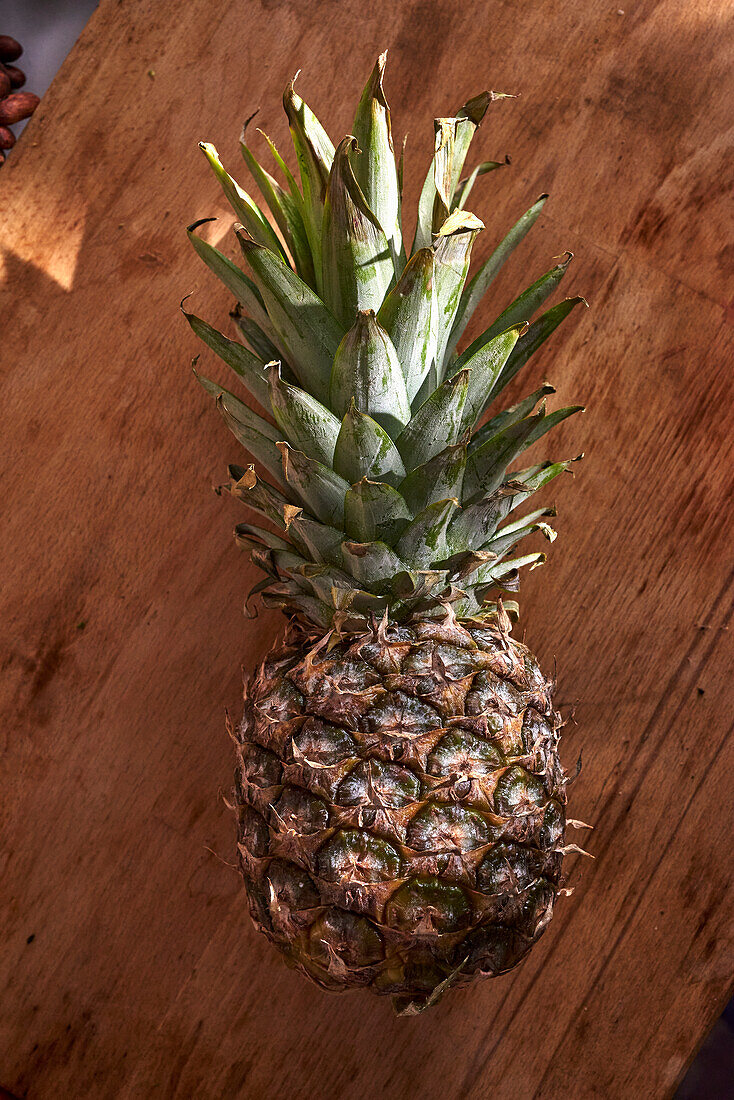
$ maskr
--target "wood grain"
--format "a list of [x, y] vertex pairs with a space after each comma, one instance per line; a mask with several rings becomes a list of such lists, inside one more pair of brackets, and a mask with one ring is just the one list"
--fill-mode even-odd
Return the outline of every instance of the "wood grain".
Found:
[[[3, 818], [0, 1083], [17, 1097], [326, 1097], [668, 1097], [730, 992], [732, 965], [731, 543], [732, 245], [727, 243], [727, 193], [731, 178], [731, 12], [724, 0], [611, 4], [388, 2], [253, 0], [234, 6], [221, 0], [104, 0], [0, 175], [3, 240], [2, 336], [4, 573], [2, 591]], [[528, 370], [524, 389], [549, 375], [564, 403], [582, 399], [590, 412], [557, 431], [553, 455], [588, 452], [580, 474], [559, 487], [560, 533], [547, 567], [524, 582], [522, 625], [547, 668], [558, 657], [560, 702], [576, 712], [564, 743], [567, 765], [583, 748], [585, 766], [573, 790], [572, 814], [593, 824], [594, 862], [568, 860], [574, 895], [562, 903], [544, 940], [516, 973], [455, 994], [422, 1018], [395, 1021], [383, 1000], [324, 995], [287, 970], [250, 926], [232, 861], [233, 827], [220, 796], [232, 774], [222, 708], [239, 709], [240, 669], [259, 660], [281, 625], [274, 615], [246, 623], [240, 605], [254, 573], [229, 540], [236, 512], [210, 492], [235, 454], [216, 416], [191, 381], [187, 363], [199, 349], [176, 308], [183, 294], [194, 291], [197, 313], [224, 321], [229, 303], [191, 255], [182, 227], [199, 216], [221, 215], [215, 238], [227, 231], [227, 214], [195, 144], [205, 137], [234, 165], [240, 122], [260, 104], [262, 125], [285, 147], [278, 95], [299, 66], [301, 91], [337, 137], [349, 129], [351, 108], [378, 51], [390, 46], [387, 88], [397, 133], [409, 130], [407, 207], [412, 208], [430, 155], [431, 121], [485, 86], [522, 95], [494, 105], [477, 139], [477, 158], [512, 156], [512, 167], [486, 177], [474, 205], [489, 227], [480, 247], [485, 252], [543, 189], [552, 192], [546, 214], [494, 287], [483, 321], [566, 247], [577, 254], [565, 286], [592, 303]]]

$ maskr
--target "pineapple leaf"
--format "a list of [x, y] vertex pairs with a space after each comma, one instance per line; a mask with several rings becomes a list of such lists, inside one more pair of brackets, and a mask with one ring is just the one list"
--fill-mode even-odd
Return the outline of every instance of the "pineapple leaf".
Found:
[[420, 195], [416, 230], [412, 252], [432, 245], [432, 234], [440, 229], [452, 206], [454, 196], [471, 140], [491, 101], [504, 96], [490, 92], [484, 92], [470, 100], [458, 111], [456, 117], [436, 119], [434, 123], [435, 131], [435, 147], [434, 156]]
[[494, 386], [519, 338], [527, 328], [527, 323], [522, 322], [495, 337], [479, 349], [465, 364], [465, 369], [471, 370], [467, 395], [463, 416], [463, 427], [472, 430], [487, 404]]
[[437, 301], [434, 287], [435, 263], [433, 249], [419, 249], [409, 260], [399, 280], [386, 297], [377, 315], [378, 323], [384, 328], [391, 340], [401, 366], [408, 398], [412, 402], [435, 363], [437, 340]]
[[457, 366], [463, 366], [484, 344], [509, 327], [521, 321], [529, 321], [532, 315], [555, 290], [565, 274], [573, 254], [567, 251], [563, 260], [543, 275], [508, 306], [492, 325], [475, 340], [457, 359]]
[[329, 178], [324, 209], [322, 239], [322, 284], [324, 301], [345, 328], [351, 327], [357, 310], [378, 310], [394, 277], [394, 267], [386, 236], [375, 215], [369, 207], [355, 177], [348, 153], [356, 147], [356, 140], [349, 136], [342, 140], [336, 150]]
[[[546, 558], [545, 553], [536, 552], [516, 558], [504, 561], [500, 563], [495, 561], [488, 563], [479, 569], [475, 575], [474, 584], [490, 583], [495, 582], [511, 574], [516, 574], [520, 568], [530, 564], [531, 568], [544, 564]], [[514, 590], [517, 586], [507, 587], [510, 591]]]
[[512, 252], [524, 238], [539, 216], [548, 198], [548, 194], [543, 194], [519, 220], [475, 274], [463, 291], [460, 304], [447, 348], [447, 354], [451, 355], [482, 298]]
[[550, 308], [531, 324], [526, 332], [518, 341], [493, 389], [490, 400], [494, 399], [534, 353], [579, 303], [588, 304], [583, 297], [577, 296], [565, 300]]
[[326, 400], [333, 358], [344, 332], [321, 300], [306, 283], [271, 251], [257, 244], [245, 232], [242, 226], [236, 226], [235, 230], [244, 255], [253, 271], [271, 320], [283, 344], [290, 365], [303, 385], [320, 400]]
[[197, 358], [192, 362], [192, 369], [196, 379], [205, 391], [215, 400], [221, 395], [225, 396], [227, 409], [242, 422], [249, 423], [258, 431], [274, 443], [280, 439], [282, 434], [277, 427], [257, 414], [235, 395], [214, 381], [199, 374], [196, 368]]
[[419, 513], [405, 529], [395, 545], [396, 553], [413, 568], [426, 568], [447, 556], [446, 531], [450, 520], [459, 506], [458, 500], [452, 498], [431, 503]]
[[387, 50], [378, 58], [359, 103], [354, 122], [353, 133], [362, 152], [355, 158], [354, 175], [368, 205], [380, 224], [388, 241], [396, 277], [405, 265], [405, 252], [400, 225], [400, 190], [392, 140], [390, 112], [383, 89], [383, 78], [387, 55]]
[[289, 534], [300, 542], [314, 561], [325, 562], [339, 566], [342, 564], [341, 544], [345, 536], [345, 532], [332, 527], [301, 513], [292, 519], [289, 529]]
[[196, 252], [209, 268], [222, 282], [244, 308], [257, 322], [264, 331], [273, 339], [274, 333], [260, 293], [255, 284], [242, 270], [220, 251], [197, 235], [194, 231], [201, 225], [217, 219], [207, 218], [194, 223], [187, 228], [187, 234]]
[[[497, 560], [501, 559], [510, 551], [524, 538], [540, 530], [551, 543], [556, 537], [556, 532], [546, 523], [541, 520], [530, 521], [530, 517], [526, 517], [520, 525], [510, 524], [503, 527], [486, 545], [485, 549], [495, 554]], [[537, 516], [547, 516], [556, 514], [554, 509], [547, 509], [533, 514]]]
[[[445, 353], [469, 268], [472, 246], [478, 232], [484, 228], [483, 223], [470, 212], [457, 210], [447, 218], [437, 236], [434, 247], [436, 266], [436, 292], [438, 308], [438, 330], [436, 360], [439, 373], [439, 381], [443, 379]], [[498, 333], [509, 327], [514, 321], [510, 320], [498, 329]]]
[[345, 530], [352, 540], [363, 542], [384, 542], [390, 545], [395, 543], [411, 518], [407, 504], [401, 494], [391, 486], [385, 483], [371, 481], [364, 477], [360, 482], [352, 486], [345, 495], [344, 506]]
[[464, 442], [446, 448], [427, 462], [411, 471], [398, 487], [414, 515], [432, 503], [449, 498], [460, 499], [467, 456], [467, 447]]
[[246, 523], [240, 523], [235, 526], [235, 537], [239, 545], [245, 548], [249, 548], [256, 542], [264, 545], [272, 549], [278, 549], [286, 551], [292, 550], [292, 544], [266, 529]]
[[344, 415], [336, 443], [333, 463], [335, 471], [351, 484], [358, 482], [364, 475], [371, 480], [384, 481], [396, 487], [405, 477], [405, 468], [399, 452], [388, 434], [374, 419], [358, 410], [353, 399]]
[[450, 206], [451, 168], [456, 131], [457, 119], [442, 118], [434, 120], [435, 134], [434, 155], [420, 195], [416, 228], [412, 249], [412, 254], [423, 248], [431, 247], [434, 230], [438, 228], [434, 222], [443, 220], [440, 215], [442, 206], [446, 215]]
[[269, 408], [268, 386], [264, 363], [251, 351], [239, 342], [231, 340], [204, 320], [184, 309], [182, 302], [181, 310], [194, 333], [216, 353], [241, 379], [251, 394], [265, 409]]
[[506, 498], [509, 502], [506, 514], [521, 505], [528, 497], [532, 493], [543, 487], [560, 475], [569, 470], [573, 463], [580, 461], [584, 455], [580, 455], [572, 459], [559, 462], [547, 462], [530, 467], [522, 471], [514, 473], [506, 479], [507, 483], [515, 487], [512, 491], [511, 496]]
[[329, 393], [329, 405], [337, 415], [344, 416], [353, 400], [360, 411], [371, 417], [394, 439], [410, 419], [410, 406], [400, 363], [390, 338], [378, 323], [372, 310], [357, 312], [356, 320], [339, 345], [333, 363]]
[[513, 493], [511, 489], [497, 493], [489, 494], [455, 514], [448, 528], [446, 538], [448, 553], [453, 554], [461, 553], [478, 546], [483, 547], [494, 535], [500, 522], [506, 517], [510, 510]]
[[301, 205], [259, 163], [245, 141], [247, 127], [253, 116], [243, 124], [240, 140], [241, 153], [274, 218], [292, 258], [297, 272], [310, 287], [315, 288], [315, 276], [311, 252], [302, 216]]
[[462, 432], [464, 407], [468, 390], [470, 370], [461, 370], [441, 384], [421, 406], [406, 426], [396, 442], [407, 469], [413, 469], [427, 462], [446, 446], [455, 444]]
[[276, 444], [272, 439], [272, 427], [245, 405], [231, 401], [230, 396], [225, 392], [220, 392], [215, 398], [217, 406], [226, 424], [235, 437], [256, 461], [260, 462], [267, 472], [281, 484], [285, 485], [282, 473], [280, 455]]
[[469, 445], [469, 451], [475, 450], [487, 440], [509, 425], [522, 420], [530, 414], [541, 399], [556, 392], [554, 387], [545, 382], [539, 389], [515, 405], [501, 411], [478, 429], [471, 438]]
[[274, 230], [262, 212], [254, 201], [225, 170], [213, 144], [201, 142], [199, 146], [203, 152], [219, 181], [223, 191], [238, 219], [246, 228], [255, 241], [276, 253], [285, 261], [285, 253], [281, 242]]
[[268, 364], [269, 395], [274, 417], [290, 445], [317, 461], [331, 466], [335, 447], [340, 428], [340, 422], [330, 411], [307, 392], [286, 382], [281, 377], [278, 363]]
[[300, 173], [303, 191], [303, 205], [304, 223], [310, 247], [317, 284], [316, 289], [321, 291], [321, 238], [324, 202], [329, 174], [334, 156], [334, 146], [315, 115], [294, 90], [295, 77], [286, 87], [283, 97], [283, 102], [288, 120]]
[[292, 520], [300, 511], [281, 491], [258, 478], [252, 464], [245, 468], [235, 465], [229, 465], [230, 483], [226, 488], [231, 495], [253, 510], [263, 515], [282, 529], [287, 530]]
[[464, 500], [471, 502], [475, 496], [492, 494], [501, 484], [507, 467], [526, 446], [533, 433], [541, 425], [546, 415], [542, 404], [539, 412], [506, 427], [469, 454], [464, 482]]
[[[263, 364], [282, 358], [282, 354], [280, 350], [273, 342], [268, 335], [256, 321], [242, 312], [238, 304], [235, 309], [230, 312], [230, 316], [235, 324]], [[283, 361], [283, 369], [287, 366]]]
[[508, 161], [499, 162], [493, 161], [486, 161], [479, 164], [475, 167], [468, 177], [460, 181], [454, 194], [452, 202], [452, 211], [455, 209], [464, 209], [470, 194], [478, 177], [495, 170], [507, 166]]
[[390, 546], [382, 542], [365, 542], [344, 541], [341, 546], [344, 568], [360, 584], [379, 594], [385, 592], [391, 586], [393, 577], [406, 569], [406, 565]]
[[344, 519], [344, 499], [350, 485], [337, 475], [330, 466], [316, 460], [299, 450], [292, 448], [285, 442], [278, 442], [277, 449], [281, 452], [283, 475], [287, 484], [292, 487], [297, 496], [306, 508], [324, 524], [342, 527]]
[[304, 206], [304, 198], [289, 168], [271, 138], [261, 128], [257, 128], [257, 132], [261, 134], [268, 146], [275, 162], [282, 172], [286, 180], [292, 198], [300, 214], [305, 229]]

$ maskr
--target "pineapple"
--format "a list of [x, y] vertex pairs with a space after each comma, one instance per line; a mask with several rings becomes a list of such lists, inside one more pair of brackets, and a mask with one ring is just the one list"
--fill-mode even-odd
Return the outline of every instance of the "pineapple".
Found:
[[291, 82], [283, 95], [301, 180], [298, 184], [270, 139], [264, 136], [285, 183], [281, 184], [256, 161], [243, 130], [240, 149], [270, 211], [270, 219], [226, 171], [212, 145], [201, 146], [239, 220], [233, 227], [249, 273], [200, 237], [195, 223], [187, 232], [197, 253], [237, 300], [233, 315], [243, 343], [185, 311], [191, 329], [233, 369], [264, 415], [212, 380], [196, 375], [253, 462], [230, 467], [227, 490], [266, 523], [239, 523], [235, 538], [266, 575], [252, 591], [290, 618], [284, 637], [248, 681], [242, 723], [232, 732], [237, 756], [235, 791], [240, 863], [254, 922], [299, 970], [328, 991], [361, 987], [393, 997], [397, 1011], [411, 1015], [435, 1003], [448, 988], [515, 967], [545, 930], [559, 892], [565, 832], [566, 779], [558, 758], [560, 720], [552, 705], [552, 687], [528, 648], [511, 636], [519, 568], [543, 563], [542, 552], [515, 552], [522, 538], [538, 531], [552, 542], [551, 507], [512, 515], [533, 494], [570, 467], [570, 461], [544, 462], [508, 472], [524, 450], [579, 407], [546, 412], [547, 384], [510, 408], [494, 411], [497, 395], [582, 298], [568, 298], [529, 321], [565, 276], [570, 253], [518, 296], [482, 334], [460, 351], [465, 328], [495, 275], [538, 217], [548, 196], [538, 198], [469, 280], [471, 249], [484, 224], [466, 206], [477, 177], [500, 166], [488, 161], [462, 176], [468, 146], [496, 93], [476, 95], [451, 118], [436, 119], [434, 158], [420, 196], [415, 237], [408, 257], [401, 227], [402, 162], [396, 166], [383, 79], [385, 54], [378, 59], [357, 107], [353, 130], [336, 148]]

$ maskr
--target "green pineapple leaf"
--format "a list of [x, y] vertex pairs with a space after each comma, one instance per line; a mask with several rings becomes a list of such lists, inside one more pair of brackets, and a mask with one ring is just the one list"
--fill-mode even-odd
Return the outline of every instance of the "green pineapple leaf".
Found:
[[329, 174], [334, 156], [334, 146], [315, 115], [295, 91], [293, 78], [285, 89], [283, 102], [288, 120], [300, 173], [303, 192], [303, 210], [304, 224], [310, 247], [317, 284], [315, 289], [321, 292], [321, 239], [324, 203]]
[[555, 508], [541, 510], [526, 517], [517, 524], [504, 525], [486, 545], [486, 550], [491, 551], [500, 559], [517, 545], [521, 540], [529, 535], [539, 531], [551, 542], [556, 539], [556, 532], [539, 517], [547, 517], [555, 515]]
[[340, 421], [323, 405], [303, 389], [289, 384], [282, 379], [278, 363], [271, 363], [268, 367], [270, 405], [275, 419], [291, 446], [318, 461], [330, 466], [333, 461], [334, 450], [341, 426]]
[[432, 503], [449, 498], [461, 499], [462, 486], [467, 457], [467, 443], [459, 443], [445, 448], [430, 460], [411, 471], [398, 487], [414, 515]]
[[568, 471], [574, 463], [580, 461], [583, 455], [579, 455], [572, 459], [559, 462], [545, 462], [507, 476], [505, 480], [508, 486], [514, 486], [509, 497], [505, 498], [510, 502], [505, 515], [519, 506], [534, 492], [543, 487], [563, 473]]
[[230, 311], [230, 316], [245, 339], [263, 364], [281, 359], [284, 372], [287, 365], [283, 359], [282, 352], [273, 342], [267, 334], [257, 322], [242, 312], [238, 303], [234, 310]]
[[460, 305], [456, 315], [446, 353], [451, 356], [482, 298], [512, 252], [521, 242], [537, 220], [548, 198], [548, 194], [543, 194], [519, 220], [479, 269], [463, 290]]
[[435, 501], [422, 510], [403, 531], [395, 546], [396, 553], [412, 567], [418, 569], [425, 568], [446, 557], [448, 552], [447, 548], [446, 533], [449, 522], [460, 505], [457, 499]]
[[[470, 212], [457, 210], [447, 218], [437, 236], [434, 247], [435, 257], [435, 275], [438, 316], [438, 332], [436, 358], [440, 381], [443, 377], [446, 350], [456, 314], [460, 304], [461, 294], [469, 268], [472, 246], [478, 232], [484, 228], [483, 223]], [[511, 320], [498, 329], [495, 335], [515, 323]]]
[[563, 260], [543, 275], [512, 302], [490, 327], [477, 338], [456, 360], [456, 365], [461, 367], [485, 344], [507, 328], [521, 321], [529, 321], [533, 314], [555, 290], [566, 272], [573, 255], [567, 251]]
[[303, 545], [313, 561], [332, 564], [340, 567], [342, 563], [342, 555], [341, 546], [345, 536], [344, 531], [325, 524], [307, 515], [302, 513], [293, 518], [290, 523], [289, 534], [293, 534]]
[[229, 465], [230, 484], [224, 487], [234, 498], [239, 500], [251, 509], [261, 514], [284, 530], [288, 530], [293, 517], [301, 512], [281, 491], [257, 477], [254, 466], [250, 464], [245, 468], [235, 465]]
[[372, 418], [394, 439], [399, 434], [410, 418], [410, 406], [400, 363], [390, 338], [378, 323], [372, 310], [357, 312], [356, 320], [339, 345], [334, 358], [329, 391], [329, 406], [337, 415], [344, 416], [353, 399], [359, 410]]
[[406, 569], [406, 565], [390, 546], [382, 542], [356, 542], [347, 540], [342, 543], [343, 568], [360, 584], [380, 594], [386, 592], [391, 586], [394, 576]]
[[365, 478], [350, 488], [345, 497], [344, 504], [345, 529], [351, 539], [360, 542], [384, 542], [391, 545], [395, 542], [412, 517], [404, 499], [398, 491], [386, 483], [374, 482]]
[[282, 235], [293, 262], [296, 271], [307, 284], [315, 289], [315, 276], [311, 252], [302, 215], [302, 202], [298, 202], [291, 193], [284, 190], [275, 178], [262, 167], [246, 143], [245, 137], [250, 118], [244, 123], [240, 138], [240, 149], [244, 159], [268, 206]]
[[292, 544], [269, 530], [247, 523], [240, 523], [235, 526], [235, 537], [239, 545], [243, 548], [248, 548], [255, 543], [263, 544], [271, 549], [292, 550]]
[[463, 412], [468, 390], [470, 371], [465, 369], [459, 371], [440, 385], [420, 407], [408, 423], [396, 442], [407, 470], [411, 470], [427, 462], [445, 447], [457, 443], [463, 427]]
[[292, 487], [296, 495], [309, 512], [324, 524], [341, 527], [344, 521], [344, 499], [350, 485], [337, 475], [330, 466], [318, 461], [299, 450], [292, 448], [285, 442], [278, 442], [277, 447], [281, 454], [283, 474], [286, 484]]
[[255, 243], [245, 232], [242, 226], [236, 226], [235, 231], [244, 255], [253, 271], [269, 315], [282, 343], [290, 365], [303, 385], [320, 400], [326, 401], [333, 358], [343, 334], [342, 328], [320, 299], [306, 283], [271, 251]]
[[527, 328], [527, 322], [521, 322], [485, 343], [465, 364], [463, 368], [471, 370], [467, 395], [463, 415], [463, 426], [467, 429], [473, 429], [489, 400], [494, 386], [519, 338]]
[[355, 159], [353, 166], [355, 178], [370, 209], [376, 217], [386, 236], [392, 257], [395, 272], [398, 277], [405, 264], [405, 254], [400, 223], [400, 190], [392, 140], [390, 112], [383, 90], [383, 80], [387, 54], [386, 50], [378, 59], [361, 97], [354, 120], [353, 133], [362, 152]]
[[494, 399], [534, 353], [579, 303], [589, 306], [584, 297], [576, 296], [565, 300], [550, 308], [531, 324], [528, 329], [518, 341], [493, 389], [490, 400]]
[[377, 315], [378, 322], [385, 330], [393, 344], [403, 373], [408, 398], [411, 403], [426, 379], [436, 358], [438, 327], [437, 298], [435, 292], [435, 262], [433, 250], [426, 248], [415, 252], [405, 267], [399, 281], [388, 293]]
[[220, 251], [197, 235], [195, 231], [200, 226], [216, 219], [208, 218], [194, 223], [187, 228], [188, 237], [198, 255], [209, 268], [223, 283], [250, 316], [254, 318], [263, 330], [274, 340], [275, 334], [259, 291], [254, 283], [242, 270]]
[[252, 238], [261, 245], [277, 253], [285, 262], [286, 258], [282, 243], [265, 216], [251, 197], [225, 170], [213, 145], [201, 142], [200, 147], [218, 179], [223, 191], [238, 219], [247, 229]]
[[431, 246], [433, 233], [438, 232], [453, 206], [453, 200], [470, 143], [491, 101], [505, 96], [489, 92], [483, 92], [466, 103], [457, 113], [456, 117], [436, 119], [434, 123], [435, 133], [435, 145], [434, 156], [420, 195], [416, 230], [412, 251]]
[[239, 377], [252, 395], [265, 409], [269, 409], [268, 383], [264, 363], [251, 351], [239, 342], [231, 340], [204, 320], [185, 310], [182, 302], [181, 310], [194, 333], [216, 353]]
[[495, 170], [507, 166], [508, 161], [499, 162], [493, 161], [486, 161], [479, 164], [475, 167], [468, 177], [460, 181], [456, 189], [452, 202], [452, 211], [455, 209], [464, 209], [478, 177]]
[[367, 203], [355, 178], [348, 152], [356, 147], [356, 140], [350, 136], [342, 140], [336, 150], [329, 178], [324, 208], [322, 238], [322, 284], [324, 301], [345, 328], [351, 327], [357, 310], [378, 310], [394, 277], [394, 267], [386, 235]]
[[485, 441], [499, 432], [510, 424], [515, 423], [530, 415], [537, 405], [543, 398], [556, 392], [554, 387], [545, 382], [540, 388], [516, 404], [501, 411], [489, 420], [472, 435], [469, 444], [470, 452], [482, 445]]
[[464, 482], [464, 499], [471, 502], [475, 496], [491, 494], [501, 485], [507, 467], [526, 446], [533, 433], [542, 423], [545, 418], [544, 403], [538, 413], [532, 415], [503, 429], [469, 454]]
[[276, 442], [272, 439], [273, 429], [269, 424], [242, 403], [234, 403], [226, 392], [220, 392], [216, 397], [216, 404], [226, 424], [235, 437], [256, 461], [261, 463], [267, 472], [285, 488], [285, 481], [282, 471], [280, 454]]
[[378, 481], [384, 481], [396, 487], [405, 477], [405, 468], [399, 452], [389, 435], [374, 419], [358, 410], [353, 399], [344, 415], [336, 443], [333, 463], [335, 471], [351, 484], [358, 482], [363, 477]]

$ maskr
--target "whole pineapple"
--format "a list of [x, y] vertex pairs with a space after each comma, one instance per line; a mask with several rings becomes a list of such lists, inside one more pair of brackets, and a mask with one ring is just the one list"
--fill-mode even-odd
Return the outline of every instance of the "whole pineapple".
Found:
[[240, 861], [254, 921], [290, 962], [326, 989], [366, 988], [393, 996], [397, 1010], [412, 1014], [434, 1003], [448, 987], [509, 970], [524, 956], [548, 924], [559, 889], [565, 830], [566, 779], [557, 755], [560, 721], [551, 704], [552, 689], [529, 650], [509, 635], [516, 605], [497, 595], [517, 588], [518, 569], [542, 563], [542, 553], [512, 554], [522, 537], [539, 531], [552, 541], [548, 507], [515, 519], [510, 513], [570, 465], [546, 462], [508, 473], [519, 454], [578, 407], [546, 413], [547, 384], [513, 407], [484, 416], [502, 389], [581, 299], [569, 298], [527, 323], [564, 277], [570, 254], [530, 286], [465, 351], [456, 352], [466, 325], [501, 265], [537, 219], [547, 196], [540, 196], [468, 282], [471, 247], [483, 225], [465, 206], [477, 176], [500, 165], [487, 162], [461, 177], [468, 146], [495, 93], [477, 95], [451, 118], [436, 119], [435, 159], [421, 192], [413, 251], [407, 259], [401, 227], [402, 166], [396, 167], [382, 78], [386, 59], [380, 56], [359, 102], [352, 134], [335, 147], [291, 83], [284, 96], [302, 186], [266, 137], [286, 184], [282, 186], [256, 161], [242, 134], [241, 150], [272, 215], [272, 223], [225, 171], [211, 145], [201, 145], [240, 221], [234, 226], [249, 275], [189, 229], [192, 245], [238, 301], [233, 316], [248, 347], [186, 312], [193, 330], [235, 370], [265, 417], [218, 384], [199, 378], [255, 464], [230, 467], [229, 491], [266, 520], [268, 526], [238, 525], [235, 537], [267, 575], [253, 591], [291, 617], [284, 637], [246, 687], [244, 716], [234, 735], [238, 760], [235, 789]]

